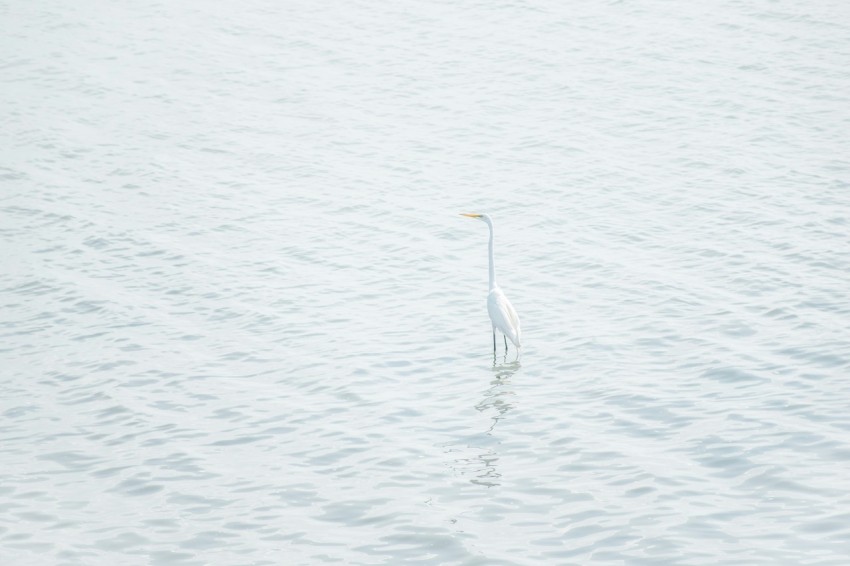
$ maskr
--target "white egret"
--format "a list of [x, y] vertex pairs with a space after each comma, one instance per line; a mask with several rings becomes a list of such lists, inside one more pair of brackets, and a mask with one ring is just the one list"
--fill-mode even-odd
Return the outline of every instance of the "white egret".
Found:
[[510, 339], [517, 349], [517, 357], [521, 350], [521, 331], [519, 318], [514, 308], [496, 283], [494, 257], [494, 226], [491, 218], [488, 214], [466, 213], [460, 215], [481, 220], [489, 226], [489, 290], [487, 300], [488, 312], [492, 323], [493, 333], [494, 357], [496, 352], [496, 328], [500, 331], [505, 339], [505, 350], [507, 354], [507, 339]]

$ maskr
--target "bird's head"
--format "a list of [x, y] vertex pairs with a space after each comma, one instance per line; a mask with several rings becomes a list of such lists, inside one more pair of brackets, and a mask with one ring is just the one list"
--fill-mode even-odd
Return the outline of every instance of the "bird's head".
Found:
[[467, 217], [484, 221], [486, 223], [490, 224], [491, 221], [489, 215], [485, 214], [475, 213], [461, 213], [461, 215]]

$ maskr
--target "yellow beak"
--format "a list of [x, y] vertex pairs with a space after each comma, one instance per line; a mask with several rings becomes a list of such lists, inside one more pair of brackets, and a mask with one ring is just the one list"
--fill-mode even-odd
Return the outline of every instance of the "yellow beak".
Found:
[[472, 213], [461, 213], [462, 216], [464, 216], [472, 218], [478, 218], [482, 216], [482, 214]]

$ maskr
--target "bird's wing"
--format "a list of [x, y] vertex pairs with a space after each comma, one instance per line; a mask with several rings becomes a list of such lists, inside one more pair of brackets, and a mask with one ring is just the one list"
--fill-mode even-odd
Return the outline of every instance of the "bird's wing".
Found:
[[510, 302], [501, 290], [498, 289], [491, 292], [488, 303], [488, 308], [492, 322], [500, 330], [517, 346], [520, 344], [521, 333], [519, 317]]
[[510, 302], [503, 296], [504, 302], [506, 310], [512, 324], [517, 331], [519, 337], [520, 324], [520, 320], [516, 311]]

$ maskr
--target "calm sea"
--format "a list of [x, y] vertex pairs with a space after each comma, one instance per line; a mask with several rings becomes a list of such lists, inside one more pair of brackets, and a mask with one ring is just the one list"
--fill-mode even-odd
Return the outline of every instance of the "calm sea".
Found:
[[[5, 566], [416, 564], [511, 565], [614, 563], [671, 565], [764, 564], [847, 565], [850, 558], [850, 7], [845, 1], [411, 1], [0, 1], [0, 561]], [[523, 357], [493, 353], [487, 310], [487, 227], [458, 213], [487, 212], [495, 219], [497, 276], [523, 321]]]

